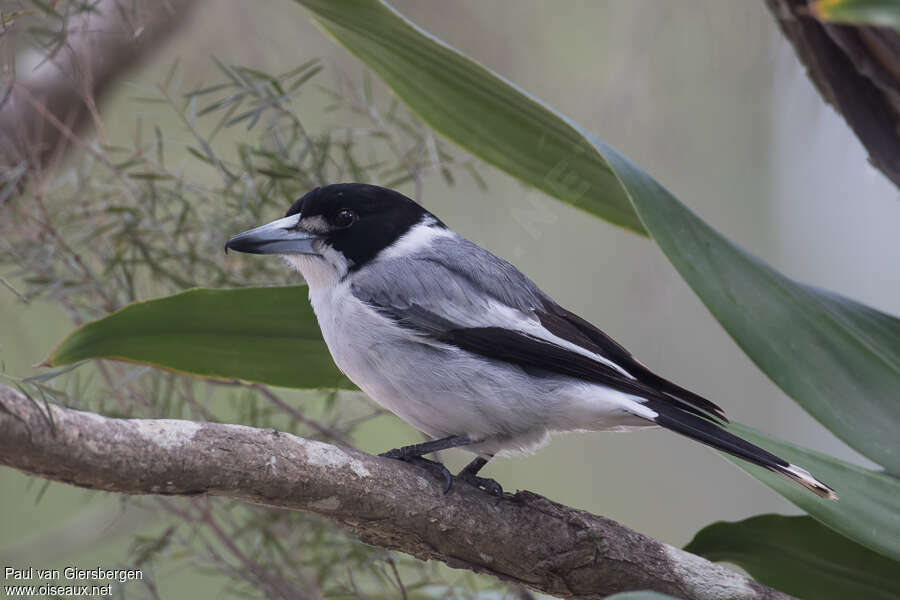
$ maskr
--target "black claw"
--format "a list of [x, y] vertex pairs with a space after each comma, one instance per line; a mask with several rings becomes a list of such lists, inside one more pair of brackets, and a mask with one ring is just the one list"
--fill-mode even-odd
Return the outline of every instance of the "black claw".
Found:
[[452, 486], [452, 476], [450, 472], [444, 467], [442, 474], [445, 480], [444, 485], [443, 494], [447, 494], [450, 490]]
[[441, 463], [424, 458], [420, 456], [412, 456], [404, 455], [401, 449], [395, 449], [378, 455], [382, 457], [395, 459], [418, 466], [427, 471], [439, 479], [443, 479], [443, 493], [446, 494], [451, 489], [452, 483], [452, 476], [448, 469]]
[[498, 505], [503, 496], [504, 492], [502, 487], [499, 483], [492, 479], [478, 476], [464, 470], [458, 474], [458, 478], [476, 488], [481, 489], [496, 497], [495, 505]]
[[443, 479], [443, 493], [446, 494], [450, 489], [452, 485], [452, 476], [448, 469], [441, 463], [420, 457], [410, 457], [404, 461], [414, 464], [426, 470], [439, 479]]

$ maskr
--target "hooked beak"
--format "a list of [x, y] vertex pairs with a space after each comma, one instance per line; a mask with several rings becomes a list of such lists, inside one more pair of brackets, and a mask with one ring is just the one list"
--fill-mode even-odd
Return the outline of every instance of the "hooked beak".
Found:
[[231, 249], [241, 252], [256, 254], [318, 254], [312, 247], [312, 242], [321, 237], [317, 235], [300, 229], [296, 226], [301, 218], [299, 214], [294, 214], [257, 227], [231, 237], [225, 244], [225, 252]]

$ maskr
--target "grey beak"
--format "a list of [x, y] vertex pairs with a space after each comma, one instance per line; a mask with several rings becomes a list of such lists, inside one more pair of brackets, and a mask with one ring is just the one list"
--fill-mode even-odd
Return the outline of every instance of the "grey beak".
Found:
[[315, 234], [296, 228], [301, 216], [298, 213], [249, 230], [231, 237], [225, 244], [226, 253], [230, 249], [245, 253], [260, 254], [317, 254], [311, 243], [320, 237]]

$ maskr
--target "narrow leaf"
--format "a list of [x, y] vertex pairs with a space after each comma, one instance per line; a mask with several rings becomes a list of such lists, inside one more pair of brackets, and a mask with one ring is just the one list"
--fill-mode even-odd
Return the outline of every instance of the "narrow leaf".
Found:
[[317, 22], [341, 44], [363, 61], [385, 81], [406, 104], [436, 131], [459, 143], [474, 155], [549, 194], [635, 232], [644, 233], [642, 225], [607, 165], [574, 126], [558, 113], [420, 29], [383, 3], [371, 0], [297, 0], [315, 14]]
[[356, 389], [334, 365], [320, 332], [308, 300], [306, 286], [288, 286], [221, 290], [195, 289], [171, 296], [133, 304], [76, 330], [65, 339], [48, 359], [52, 366], [74, 363], [88, 358], [107, 358], [147, 364], [203, 376], [241, 379], [286, 387]]
[[754, 517], [735, 523], [719, 522], [702, 529], [684, 549], [714, 561], [726, 561], [739, 566], [748, 572], [756, 581], [803, 599], [812, 600], [844, 600], [850, 598], [865, 598], [871, 600], [888, 600], [900, 598], [900, 563], [880, 555], [842, 536], [807, 516], [785, 516], [771, 514]]

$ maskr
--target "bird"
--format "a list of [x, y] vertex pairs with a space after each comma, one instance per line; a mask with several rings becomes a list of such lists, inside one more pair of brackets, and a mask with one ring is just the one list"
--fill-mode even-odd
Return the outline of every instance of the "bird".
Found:
[[551, 434], [572, 431], [623, 431], [660, 426], [787, 478], [823, 498], [837, 500], [835, 491], [805, 470], [727, 431], [724, 411], [715, 403], [653, 372], [617, 342], [583, 318], [562, 307], [516, 267], [460, 235], [418, 203], [395, 190], [364, 183], [337, 183], [316, 187], [295, 201], [281, 218], [233, 236], [225, 243], [225, 251], [279, 255], [303, 277], [324, 340], [337, 367], [374, 401], [425, 434], [429, 441], [393, 449], [380, 455], [418, 465], [443, 481], [445, 493], [453, 481], [445, 466], [424, 456], [456, 446], [476, 455], [456, 476], [459, 480], [502, 498], [502, 485], [477, 473], [494, 457], [530, 452], [542, 446]]

